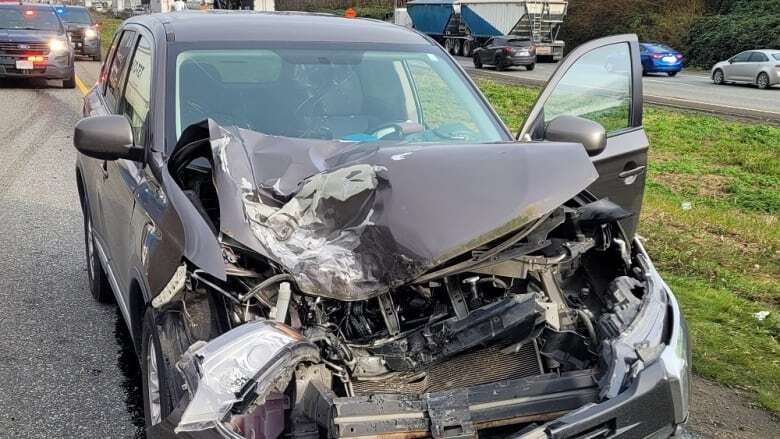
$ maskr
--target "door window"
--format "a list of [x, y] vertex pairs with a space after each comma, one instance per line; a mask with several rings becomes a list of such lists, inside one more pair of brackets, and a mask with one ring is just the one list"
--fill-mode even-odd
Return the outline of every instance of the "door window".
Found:
[[742, 52], [732, 58], [732, 62], [736, 63], [743, 62], [747, 62], [750, 56], [751, 52]]
[[112, 112], [116, 112], [118, 103], [122, 92], [122, 88], [126, 75], [126, 70], [131, 52], [135, 44], [136, 33], [132, 31], [125, 31], [122, 35], [110, 66], [108, 72], [106, 94], [106, 100], [109, 108]]
[[119, 106], [120, 112], [126, 116], [129, 121], [133, 131], [135, 143], [141, 145], [145, 144], [145, 121], [150, 108], [151, 72], [152, 59], [151, 54], [151, 45], [147, 38], [141, 36], [136, 47], [127, 75], [127, 82]]
[[112, 63], [113, 57], [117, 46], [120, 39], [120, 33], [118, 32], [114, 34], [111, 45], [107, 53], [106, 59], [101, 69], [99, 81], [100, 81], [100, 89], [104, 95], [106, 91], [106, 89], [108, 72]]
[[754, 52], [750, 55], [749, 62], [764, 62], [768, 61], [768, 60], [767, 56], [762, 53], [758, 52]]
[[543, 106], [545, 124], [561, 115], [577, 116], [600, 123], [608, 133], [621, 130], [630, 126], [630, 114], [632, 98], [632, 65], [629, 45], [625, 43], [617, 43], [600, 47], [585, 54], [574, 63], [563, 76]]

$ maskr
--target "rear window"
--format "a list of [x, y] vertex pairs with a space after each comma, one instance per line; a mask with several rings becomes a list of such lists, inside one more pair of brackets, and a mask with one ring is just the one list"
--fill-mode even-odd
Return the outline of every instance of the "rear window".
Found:
[[776, 53], [772, 55], [774, 59], [780, 61], [780, 53]]
[[527, 47], [531, 45], [531, 41], [530, 40], [520, 39], [513, 39], [508, 41], [509, 46], [520, 47]]
[[92, 24], [92, 20], [89, 12], [85, 9], [63, 8], [60, 14], [61, 18], [67, 23], [80, 24]]
[[17, 29], [36, 30], [57, 31], [61, 31], [61, 24], [53, 9], [35, 8], [20, 8], [0, 8], [0, 29]]
[[659, 44], [645, 44], [644, 47], [649, 50], [652, 51], [673, 51], [675, 50], [665, 45]]

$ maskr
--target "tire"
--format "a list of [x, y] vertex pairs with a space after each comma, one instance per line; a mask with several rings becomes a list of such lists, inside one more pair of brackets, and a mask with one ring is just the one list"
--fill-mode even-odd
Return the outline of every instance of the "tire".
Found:
[[525, 66], [527, 71], [533, 71], [535, 67], [535, 63], [533, 63]]
[[471, 57], [473, 52], [472, 41], [467, 39], [463, 41], [463, 46], [462, 50], [464, 58], [465, 57]]
[[769, 78], [767, 74], [765, 72], [761, 72], [757, 77], [756, 81], [756, 85], [757, 85], [759, 89], [765, 89], [769, 88], [770, 84]]
[[189, 345], [182, 319], [170, 312], [160, 315], [151, 307], [145, 311], [141, 336], [141, 354], [140, 361], [142, 376], [142, 388], [145, 426], [148, 428], [159, 423], [173, 412], [176, 403], [183, 394], [183, 379], [175, 368], [175, 363]]
[[473, 55], [473, 63], [475, 68], [478, 69], [482, 69], [483, 67], [483, 65], [481, 61], [479, 53], [477, 53]]
[[724, 74], [722, 70], [721, 69], [717, 69], [713, 74], [713, 83], [717, 85], [721, 85], [724, 84]]
[[453, 54], [457, 56], [462, 56], [463, 50], [462, 40], [458, 39], [455, 39], [453, 45]]
[[62, 87], [65, 89], [73, 89], [76, 87], [75, 76], [75, 70], [72, 70], [68, 78], [62, 80]]
[[102, 55], [100, 51], [98, 51], [98, 54], [92, 57], [92, 60], [95, 61], [99, 62], [102, 61]]
[[678, 72], [667, 72], [667, 75], [670, 77], [674, 77], [676, 76]]
[[152, 393], [150, 385], [151, 369], [151, 354], [154, 353], [158, 380], [159, 412], [159, 419], [167, 418], [184, 395], [184, 379], [175, 366], [183, 354], [194, 342], [199, 340], [208, 341], [220, 335], [229, 328], [228, 323], [222, 318], [219, 309], [225, 310], [221, 298], [208, 293], [188, 292], [185, 312], [181, 302], [173, 302], [159, 312], [150, 306], [144, 314], [140, 344], [141, 357], [142, 387], [145, 423], [147, 428], [153, 425], [151, 406]]
[[496, 57], [495, 64], [495, 69], [498, 71], [504, 71], [506, 68], [503, 58], [499, 56], [500, 57]]
[[88, 285], [93, 299], [100, 303], [110, 303], [114, 301], [114, 297], [106, 275], [97, 252], [95, 241], [94, 230], [89, 207], [86, 203], [83, 207], [84, 225], [85, 249], [87, 268]]

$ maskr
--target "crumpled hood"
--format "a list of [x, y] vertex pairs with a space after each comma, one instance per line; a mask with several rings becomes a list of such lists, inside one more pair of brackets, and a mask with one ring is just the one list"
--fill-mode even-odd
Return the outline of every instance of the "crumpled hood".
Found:
[[516, 143], [391, 146], [383, 142], [361, 143], [277, 137], [235, 127], [225, 128], [210, 120], [208, 125], [214, 162], [214, 182], [219, 196], [220, 232], [278, 263], [293, 276], [302, 293], [344, 300], [365, 300], [412, 281], [436, 266], [507, 234], [551, 211], [581, 191], [597, 178], [597, 173], [582, 145], [557, 143]]

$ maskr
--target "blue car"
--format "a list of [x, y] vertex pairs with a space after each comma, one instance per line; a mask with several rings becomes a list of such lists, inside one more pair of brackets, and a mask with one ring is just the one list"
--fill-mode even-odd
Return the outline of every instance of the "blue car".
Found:
[[661, 43], [640, 43], [640, 55], [644, 74], [651, 73], [665, 73], [669, 76], [675, 76], [683, 67], [683, 57], [681, 53]]

